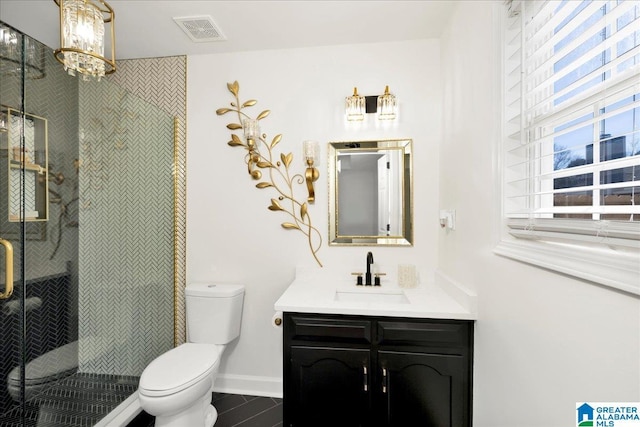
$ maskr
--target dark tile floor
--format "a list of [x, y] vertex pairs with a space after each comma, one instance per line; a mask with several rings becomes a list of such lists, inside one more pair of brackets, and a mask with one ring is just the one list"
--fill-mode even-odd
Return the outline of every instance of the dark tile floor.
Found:
[[283, 404], [282, 399], [275, 398], [213, 393], [213, 403], [218, 411], [219, 415], [216, 427], [230, 427], [234, 426], [243, 427], [279, 427], [283, 426]]
[[[83, 374], [77, 373], [62, 380], [52, 387], [30, 400], [26, 405], [26, 413], [22, 414], [19, 408], [0, 415], [0, 427], [19, 427], [24, 425], [28, 427], [91, 427], [95, 424], [137, 389], [138, 377], [130, 377], [107, 375]], [[282, 399], [231, 394], [213, 393], [212, 401], [219, 414], [215, 427], [282, 427]], [[143, 411], [127, 427], [154, 427], [154, 418]]]
[[53, 386], [26, 402], [26, 412], [22, 414], [19, 407], [0, 416], [0, 427], [19, 427], [24, 425], [28, 427], [90, 427], [94, 425], [136, 390], [138, 383], [138, 377], [76, 373], [60, 381]]
[[[274, 398], [231, 394], [213, 393], [213, 399], [212, 401], [218, 412], [218, 419], [214, 427], [283, 427], [282, 399]], [[154, 426], [154, 422], [153, 417], [143, 412], [127, 426], [130, 427], [150, 427]]]

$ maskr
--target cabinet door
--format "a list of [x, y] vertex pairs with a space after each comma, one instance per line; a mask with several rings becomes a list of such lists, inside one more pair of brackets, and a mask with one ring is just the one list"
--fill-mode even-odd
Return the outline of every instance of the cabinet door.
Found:
[[395, 427], [417, 425], [424, 427], [461, 427], [470, 425], [469, 414], [469, 387], [467, 358], [460, 355], [428, 354], [387, 351], [378, 351], [378, 366], [380, 378], [380, 389], [377, 395], [380, 399], [380, 407], [384, 413], [383, 418], [387, 421], [382, 425]]
[[285, 412], [291, 416], [284, 422], [287, 427], [326, 427], [331, 426], [358, 427], [367, 425], [369, 413], [371, 379], [370, 370], [370, 349], [357, 349], [299, 346], [292, 346], [291, 351], [291, 373], [289, 394], [285, 398]]

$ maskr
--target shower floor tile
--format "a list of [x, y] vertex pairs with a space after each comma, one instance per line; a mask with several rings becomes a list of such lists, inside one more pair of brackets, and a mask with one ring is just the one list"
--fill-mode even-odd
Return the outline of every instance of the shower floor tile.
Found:
[[[139, 377], [77, 373], [62, 380], [27, 402], [24, 416], [27, 427], [90, 427], [94, 425], [129, 396], [137, 390]], [[0, 427], [17, 427], [22, 426], [21, 414], [18, 409], [0, 416]]]

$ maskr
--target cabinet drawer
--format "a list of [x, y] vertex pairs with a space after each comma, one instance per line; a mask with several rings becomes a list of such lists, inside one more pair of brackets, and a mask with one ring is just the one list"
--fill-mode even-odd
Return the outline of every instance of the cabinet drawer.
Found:
[[293, 340], [336, 341], [343, 341], [369, 343], [371, 342], [372, 333], [371, 322], [367, 320], [357, 320], [326, 318], [317, 318], [309, 316], [301, 316], [294, 315], [290, 316], [285, 316], [285, 334]]
[[446, 321], [438, 322], [434, 321], [424, 322], [409, 321], [378, 321], [378, 343], [381, 345], [400, 345], [404, 344], [433, 347], [468, 347], [470, 338], [470, 323], [461, 321]]

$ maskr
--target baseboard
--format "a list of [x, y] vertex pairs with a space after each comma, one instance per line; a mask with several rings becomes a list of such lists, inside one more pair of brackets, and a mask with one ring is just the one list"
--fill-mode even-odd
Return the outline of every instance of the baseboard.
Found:
[[94, 427], [123, 427], [128, 425], [142, 410], [140, 407], [137, 391], [124, 401], [97, 423]]
[[[221, 374], [216, 377], [214, 384], [214, 391], [219, 393], [238, 394], [253, 396], [283, 398], [283, 383], [282, 378], [234, 375], [225, 375]], [[141, 411], [137, 390], [93, 427], [123, 427], [130, 423]]]
[[219, 374], [214, 381], [214, 391], [222, 393], [237, 394], [255, 396], [283, 398], [283, 380], [279, 377], [269, 377]]

